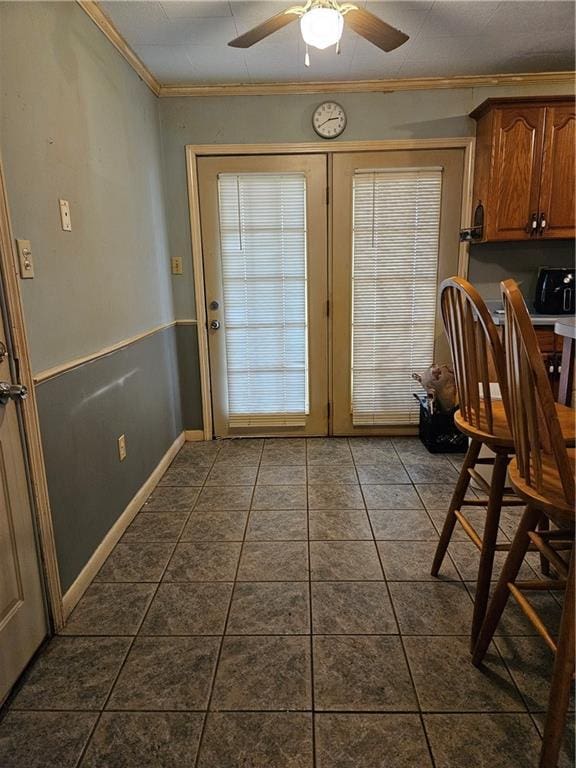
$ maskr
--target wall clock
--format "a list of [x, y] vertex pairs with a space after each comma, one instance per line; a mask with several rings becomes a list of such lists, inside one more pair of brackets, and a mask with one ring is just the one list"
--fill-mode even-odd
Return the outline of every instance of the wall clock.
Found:
[[328, 101], [321, 104], [315, 109], [312, 120], [313, 128], [320, 137], [327, 139], [335, 138], [341, 135], [346, 127], [347, 121], [346, 114], [342, 106], [335, 102]]

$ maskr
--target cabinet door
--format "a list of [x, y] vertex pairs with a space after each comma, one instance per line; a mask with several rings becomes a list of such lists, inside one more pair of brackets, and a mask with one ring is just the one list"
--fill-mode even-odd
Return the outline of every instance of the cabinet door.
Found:
[[531, 235], [527, 228], [534, 214], [538, 213], [538, 206], [545, 108], [541, 107], [516, 107], [496, 109], [493, 132], [494, 148], [489, 209], [487, 213], [486, 230], [486, 240], [517, 240], [530, 239]]
[[575, 236], [576, 225], [575, 208], [576, 204], [575, 189], [575, 176], [576, 112], [573, 103], [547, 107], [546, 118], [540, 200], [540, 210], [547, 224], [540, 235], [545, 238], [570, 238]]

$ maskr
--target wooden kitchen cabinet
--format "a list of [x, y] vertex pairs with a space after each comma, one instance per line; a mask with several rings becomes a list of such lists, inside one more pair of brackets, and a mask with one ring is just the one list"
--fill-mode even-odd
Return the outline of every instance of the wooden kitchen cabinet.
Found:
[[[561, 369], [563, 341], [562, 337], [555, 334], [553, 325], [548, 326], [534, 326], [540, 352], [545, 366], [555, 399], [558, 398]], [[498, 325], [497, 328], [502, 344], [504, 344], [504, 325]], [[496, 373], [491, 365], [490, 372], [491, 381], [496, 381]], [[572, 381], [570, 376], [569, 388], [572, 388]]]
[[576, 236], [575, 198], [576, 126], [575, 101], [567, 97], [514, 99], [488, 99], [470, 115], [477, 120], [477, 133], [474, 187], [474, 209], [480, 202], [484, 208], [484, 224], [482, 242], [513, 241], [547, 238], [568, 238]]
[[546, 107], [540, 197], [540, 210], [547, 215], [547, 225], [541, 236], [545, 238], [569, 238], [575, 236], [575, 227], [576, 187], [575, 176], [576, 116], [573, 102]]
[[554, 332], [554, 326], [536, 326], [535, 330], [538, 343], [543, 360], [554, 395], [555, 399], [557, 398], [559, 385], [562, 341]]

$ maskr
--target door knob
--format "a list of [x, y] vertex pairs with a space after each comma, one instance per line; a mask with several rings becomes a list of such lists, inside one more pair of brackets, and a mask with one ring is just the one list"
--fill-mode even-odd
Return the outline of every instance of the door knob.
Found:
[[22, 400], [27, 399], [28, 393], [26, 386], [19, 384], [12, 384], [8, 382], [0, 382], [0, 405], [6, 405], [11, 398], [13, 401]]
[[213, 330], [218, 330], [220, 327], [220, 321], [218, 320], [212, 320], [210, 323], [210, 328]]

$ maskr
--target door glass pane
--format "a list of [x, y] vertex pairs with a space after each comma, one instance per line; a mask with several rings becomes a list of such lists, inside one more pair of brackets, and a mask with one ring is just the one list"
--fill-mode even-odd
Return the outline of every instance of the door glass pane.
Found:
[[229, 422], [233, 426], [303, 424], [309, 411], [308, 390], [308, 367], [306, 177], [301, 173], [245, 173], [218, 175], [221, 256], [226, 344]]
[[355, 171], [353, 182], [352, 386], [352, 417], [354, 425], [389, 425], [418, 423], [418, 405], [412, 394], [419, 387], [411, 378], [412, 372], [419, 371], [433, 363], [436, 305], [442, 172], [440, 168], [407, 169]]

